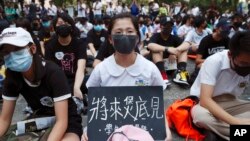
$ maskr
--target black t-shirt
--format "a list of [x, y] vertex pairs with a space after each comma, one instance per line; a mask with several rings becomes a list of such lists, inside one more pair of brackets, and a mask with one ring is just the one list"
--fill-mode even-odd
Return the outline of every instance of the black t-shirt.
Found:
[[85, 61], [87, 57], [86, 52], [86, 43], [79, 39], [73, 38], [70, 44], [66, 46], [62, 46], [58, 41], [58, 39], [56, 36], [54, 39], [54, 37], [46, 44], [45, 51], [45, 58], [54, 62], [60, 66], [61, 68], [65, 73], [68, 79], [75, 79], [75, 75], [77, 68], [77, 63], [79, 59], [85, 59]]
[[[43, 59], [39, 58], [39, 56], [36, 59], [35, 63], [36, 61], [35, 69], [36, 73], [35, 74], [37, 82], [36, 85], [32, 84], [27, 80], [25, 80], [21, 73], [11, 71], [11, 70], [7, 69], [6, 73], [6, 77], [4, 85], [4, 90], [3, 97], [7, 99], [12, 100], [17, 99], [20, 93], [23, 96], [27, 102], [29, 106], [31, 106], [32, 110], [37, 111], [37, 110], [42, 111], [50, 115], [51, 113], [53, 116], [54, 110], [54, 102], [62, 101], [63, 100], [68, 99], [71, 97], [71, 93], [67, 82], [67, 79], [63, 71], [54, 63], [50, 61], [41, 60]], [[73, 107], [69, 107], [70, 110]]]
[[97, 35], [95, 31], [93, 30], [95, 29], [93, 29], [89, 31], [87, 35], [87, 44], [92, 43], [93, 43], [96, 50], [100, 50], [98, 49], [100, 48], [102, 43], [104, 43], [107, 39], [108, 41], [108, 33], [107, 31], [103, 29], [99, 35]]
[[211, 55], [224, 50], [224, 49], [228, 49], [229, 40], [228, 36], [227, 38], [222, 38], [222, 39], [218, 41], [214, 40], [211, 34], [206, 36], [201, 40], [201, 41], [199, 45], [199, 49], [198, 47], [197, 54], [198, 54], [202, 55], [202, 59], [205, 59]]
[[165, 40], [162, 38], [160, 33], [155, 33], [150, 39], [149, 43], [155, 43], [163, 46], [170, 47], [177, 47], [182, 43], [182, 39], [177, 36], [173, 35], [169, 35], [169, 36], [167, 40]]

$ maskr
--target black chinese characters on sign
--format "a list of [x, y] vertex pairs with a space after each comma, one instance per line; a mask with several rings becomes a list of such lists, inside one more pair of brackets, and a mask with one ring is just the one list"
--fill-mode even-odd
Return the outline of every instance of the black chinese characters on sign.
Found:
[[89, 96], [88, 103], [89, 101], [88, 114], [88, 129], [87, 133], [90, 141], [106, 140], [113, 131], [118, 128], [124, 125], [130, 124], [143, 129], [149, 132], [155, 140], [164, 140], [166, 136], [165, 125], [164, 105], [163, 100], [163, 91], [162, 86], [144, 86], [140, 87], [136, 86], [124, 87], [90, 87], [88, 95]]

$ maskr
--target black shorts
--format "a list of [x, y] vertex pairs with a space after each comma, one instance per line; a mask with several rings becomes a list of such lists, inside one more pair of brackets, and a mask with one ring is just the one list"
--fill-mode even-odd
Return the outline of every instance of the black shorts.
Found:
[[68, 116], [68, 129], [67, 127], [66, 133], [74, 133], [78, 135], [81, 140], [82, 132], [83, 134], [82, 127], [82, 120], [81, 115], [77, 114], [77, 109], [76, 105], [73, 100], [72, 98], [69, 98], [69, 104], [68, 108], [69, 106], [68, 113], [69, 111]]

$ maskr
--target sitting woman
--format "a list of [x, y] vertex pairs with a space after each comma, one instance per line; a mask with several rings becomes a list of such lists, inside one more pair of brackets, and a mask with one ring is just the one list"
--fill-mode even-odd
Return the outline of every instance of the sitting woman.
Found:
[[71, 97], [72, 96], [64, 72], [55, 64], [51, 62], [43, 60], [36, 52], [36, 47], [30, 34], [22, 28], [7, 28], [1, 33], [0, 48], [0, 57], [4, 58], [4, 62], [7, 69], [6, 72], [6, 77], [4, 85], [3, 101], [2, 110], [0, 116], [0, 137], [4, 136], [10, 126], [15, 107], [16, 101], [20, 93], [22, 95], [34, 112], [36, 117], [47, 116], [55, 116], [55, 123], [48, 137], [47, 141], [79, 141], [82, 133], [81, 118], [77, 113], [76, 105], [73, 101]]
[[[167, 87], [163, 80], [159, 71], [155, 65], [151, 62], [146, 59], [141, 55], [135, 52], [135, 49], [140, 41], [140, 34], [137, 20], [129, 14], [124, 14], [119, 14], [114, 17], [113, 18], [110, 24], [109, 31], [109, 36], [110, 42], [113, 46], [115, 51], [114, 54], [107, 58], [102, 62], [97, 65], [92, 72], [86, 84], [87, 87], [108, 86], [138, 86], [137, 81], [135, 80], [141, 79], [143, 84], [139, 85], [150, 86], [160, 86], [164, 89]], [[168, 127], [168, 124], [166, 123], [167, 138], [170, 140], [171, 138], [171, 133]], [[86, 131], [83, 136], [83, 140], [87, 140]]]

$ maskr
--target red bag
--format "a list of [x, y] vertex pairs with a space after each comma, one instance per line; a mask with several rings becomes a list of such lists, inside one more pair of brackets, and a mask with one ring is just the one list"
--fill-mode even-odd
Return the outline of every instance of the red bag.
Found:
[[190, 96], [183, 99], [179, 99], [177, 100], [172, 104], [169, 107], [166, 111], [166, 114], [170, 129], [171, 128], [175, 128], [178, 134], [186, 138], [187, 141], [189, 138], [197, 141], [203, 140], [205, 136], [200, 133], [197, 128], [192, 122], [191, 112], [191, 108], [198, 103], [199, 100], [198, 97], [194, 96]]

